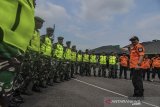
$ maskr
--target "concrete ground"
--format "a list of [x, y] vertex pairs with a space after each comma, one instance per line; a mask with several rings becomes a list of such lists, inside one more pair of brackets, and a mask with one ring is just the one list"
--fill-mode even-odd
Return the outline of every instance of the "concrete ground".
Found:
[[112, 79], [100, 77], [92, 77], [94, 76], [89, 77], [83, 76], [85, 77], [77, 76], [76, 77], [76, 78], [69, 81], [61, 82], [63, 83], [54, 84], [54, 86], [50, 87], [47, 88], [42, 90], [44, 92], [40, 93], [34, 93], [34, 95], [30, 96], [23, 96], [25, 100], [25, 103], [20, 106], [23, 107], [129, 107], [133, 106], [144, 107], [160, 107], [160, 83], [158, 78], [156, 82], [152, 82], [144, 81], [144, 93], [145, 97], [143, 101], [136, 100], [132, 100], [128, 99], [128, 96], [131, 96], [133, 93], [133, 88], [131, 80], [119, 79]]

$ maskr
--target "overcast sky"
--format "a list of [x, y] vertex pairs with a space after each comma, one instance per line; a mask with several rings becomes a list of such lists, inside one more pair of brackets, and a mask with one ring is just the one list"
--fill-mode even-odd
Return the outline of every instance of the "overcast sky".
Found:
[[55, 40], [57, 36], [64, 36], [64, 43], [69, 40], [72, 41], [72, 45], [77, 45], [77, 48], [83, 50], [87, 48], [90, 49], [96, 48], [101, 46], [110, 45], [119, 45], [124, 46], [129, 44], [129, 38], [133, 35], [137, 35], [140, 39], [140, 41], [150, 41], [154, 39], [160, 39], [160, 0], [36, 0], [37, 2], [36, 11], [36, 15], [44, 18], [46, 22], [45, 22], [43, 27], [40, 32], [44, 35], [46, 27], [52, 27], [55, 23], [56, 27], [55, 34], [56, 35]]

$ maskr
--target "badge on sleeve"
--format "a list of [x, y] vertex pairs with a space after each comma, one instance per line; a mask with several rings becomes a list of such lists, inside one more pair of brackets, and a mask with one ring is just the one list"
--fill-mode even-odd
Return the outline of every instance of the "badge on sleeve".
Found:
[[143, 52], [143, 48], [138, 48], [139, 53], [140, 52]]

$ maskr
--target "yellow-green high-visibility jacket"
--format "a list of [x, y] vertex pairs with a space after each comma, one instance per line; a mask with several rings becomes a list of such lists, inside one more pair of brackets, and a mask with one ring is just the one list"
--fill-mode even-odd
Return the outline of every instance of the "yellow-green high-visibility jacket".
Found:
[[43, 44], [41, 46], [41, 52], [43, 52], [43, 54], [47, 56], [51, 56], [52, 52], [52, 43], [50, 38], [46, 36], [45, 35], [45, 40]]
[[30, 41], [29, 49], [37, 52], [40, 52], [40, 35], [39, 31], [35, 31], [31, 40]]
[[107, 57], [104, 55], [100, 55], [99, 63], [102, 65], [105, 65], [107, 62]]
[[0, 40], [3, 40], [4, 42], [16, 47], [19, 49], [23, 50], [21, 51], [26, 51], [27, 47], [29, 46], [29, 42], [31, 39], [33, 35], [34, 31], [35, 22], [34, 21], [34, 11], [33, 0], [0, 0], [0, 36]]
[[96, 63], [97, 62], [96, 55], [90, 55], [90, 62], [92, 63]]
[[83, 57], [83, 62], [89, 62], [89, 55], [88, 54], [84, 54]]
[[54, 53], [54, 55], [52, 55], [58, 59], [63, 59], [63, 53], [64, 55], [63, 46], [61, 44], [57, 43], [56, 46]]
[[109, 56], [109, 64], [112, 65], [116, 64], [116, 60], [117, 60], [116, 56]]
[[72, 53], [70, 48], [67, 48], [65, 52], [64, 53], [64, 59], [69, 60], [71, 60], [71, 53]]
[[78, 54], [77, 56], [77, 60], [78, 62], [82, 62], [82, 54]]
[[76, 52], [72, 51], [71, 54], [71, 61], [75, 61], [74, 62], [77, 60], [76, 56]]

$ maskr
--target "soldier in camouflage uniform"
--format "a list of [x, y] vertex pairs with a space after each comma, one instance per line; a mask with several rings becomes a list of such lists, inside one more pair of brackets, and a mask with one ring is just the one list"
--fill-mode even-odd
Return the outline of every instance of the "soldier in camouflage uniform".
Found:
[[56, 63], [55, 67], [56, 65], [56, 71], [54, 77], [54, 81], [55, 83], [59, 83], [58, 79], [59, 77], [60, 81], [63, 81], [64, 77], [63, 69], [64, 69], [62, 66], [64, 59], [64, 54], [63, 56], [64, 52], [63, 41], [64, 38], [62, 37], [58, 37], [58, 42], [53, 45], [53, 51], [54, 49], [53, 54], [53, 58], [55, 58], [55, 63], [56, 61], [55, 65]]
[[76, 78], [74, 76], [76, 68], [77, 56], [76, 58], [77, 54], [76, 47], [75, 45], [72, 46], [71, 59], [71, 78]]
[[71, 54], [72, 52], [70, 47], [71, 45], [71, 41], [67, 41], [66, 44], [67, 45], [64, 49], [64, 58], [66, 65], [65, 63], [66, 67], [65, 65], [66, 68], [64, 72], [65, 72], [65, 77], [64, 78], [65, 80], [69, 80], [71, 77], [70, 78], [71, 68]]
[[82, 55], [83, 57], [82, 52], [80, 49], [77, 54], [77, 63], [76, 68], [77, 74], [78, 72], [81, 76], [82, 74], [82, 62], [83, 61], [82, 57], [83, 59]]
[[96, 78], [96, 69], [97, 61], [97, 57], [94, 53], [94, 51], [92, 51], [90, 57], [90, 73], [89, 74], [91, 75], [92, 68], [93, 70], [94, 75]]
[[41, 36], [41, 45], [42, 59], [43, 57], [42, 62], [42, 68], [39, 75], [40, 86], [43, 88], [47, 88], [47, 84], [49, 77], [50, 71], [51, 73], [51, 68], [52, 50], [53, 38], [52, 40], [53, 30], [54, 32], [53, 28], [49, 27], [47, 28], [46, 29], [46, 34]]
[[25, 55], [25, 59], [23, 63], [23, 68], [24, 72], [22, 73], [25, 81], [23, 92], [23, 94], [32, 95], [32, 91], [33, 85], [36, 79], [37, 72], [39, 72], [39, 66], [38, 64], [40, 56], [40, 34], [39, 29], [41, 29], [43, 25], [44, 21], [43, 19], [37, 16], [35, 18], [35, 30], [31, 40], [30, 39], [30, 43], [28, 47], [28, 50]]

